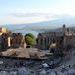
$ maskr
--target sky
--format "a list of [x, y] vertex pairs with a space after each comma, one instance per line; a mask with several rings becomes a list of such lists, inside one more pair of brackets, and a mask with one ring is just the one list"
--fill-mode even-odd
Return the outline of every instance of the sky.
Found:
[[32, 23], [46, 21], [52, 20], [60, 18], [60, 16], [67, 15], [75, 16], [75, 0], [0, 0], [0, 25], [13, 24], [23, 24]]

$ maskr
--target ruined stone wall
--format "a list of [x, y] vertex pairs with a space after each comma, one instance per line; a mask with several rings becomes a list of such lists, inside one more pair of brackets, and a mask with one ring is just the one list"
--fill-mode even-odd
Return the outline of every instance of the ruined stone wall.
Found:
[[59, 35], [62, 33], [49, 32], [51, 33], [40, 33], [42, 34], [38, 35], [37, 42], [37, 47], [40, 49], [44, 49], [45, 50], [49, 49], [50, 44], [53, 43], [57, 43], [59, 45], [63, 44], [62, 43], [62, 38], [63, 40], [62, 35]]
[[66, 36], [66, 46], [69, 45], [74, 48], [75, 48], [75, 36]]

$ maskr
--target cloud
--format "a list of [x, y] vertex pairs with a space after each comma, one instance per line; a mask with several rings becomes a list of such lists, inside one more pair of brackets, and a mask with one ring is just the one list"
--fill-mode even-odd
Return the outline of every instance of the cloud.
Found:
[[19, 18], [27, 18], [31, 17], [29, 18], [34, 17], [39, 17], [42, 18], [40, 17], [48, 19], [53, 18], [55, 18], [57, 15], [49, 13], [12, 13], [12, 16]]
[[32, 12], [28, 13], [10, 13], [3, 18], [4, 19], [0, 21], [2, 21], [1, 24], [23, 24], [34, 23], [39, 22], [52, 20], [56, 19], [57, 15], [52, 14], [48, 13], [35, 13], [37, 12], [31, 13]]
[[38, 22], [47, 21], [58, 19], [59, 15], [57, 15], [49, 13], [35, 13], [37, 12], [31, 13], [32, 12], [28, 13], [10, 13], [7, 15], [2, 19], [1, 18], [1, 22], [0, 23], [3, 24], [25, 24]]

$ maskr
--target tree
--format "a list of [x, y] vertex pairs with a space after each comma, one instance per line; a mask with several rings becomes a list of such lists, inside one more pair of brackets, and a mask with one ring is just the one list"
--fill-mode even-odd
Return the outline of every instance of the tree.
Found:
[[32, 46], [36, 45], [36, 40], [35, 36], [31, 33], [29, 33], [25, 35], [25, 39], [26, 43], [28, 46]]
[[35, 38], [33, 34], [31, 33], [29, 33], [24, 36], [28, 36], [32, 38]]

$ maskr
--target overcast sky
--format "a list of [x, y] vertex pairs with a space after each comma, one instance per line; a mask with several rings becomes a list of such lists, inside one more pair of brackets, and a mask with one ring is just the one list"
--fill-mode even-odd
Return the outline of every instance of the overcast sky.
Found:
[[75, 16], [75, 0], [0, 0], [0, 25], [9, 24], [18, 24], [31, 23], [44, 21], [53, 20], [58, 18], [63, 15], [70, 15]]

